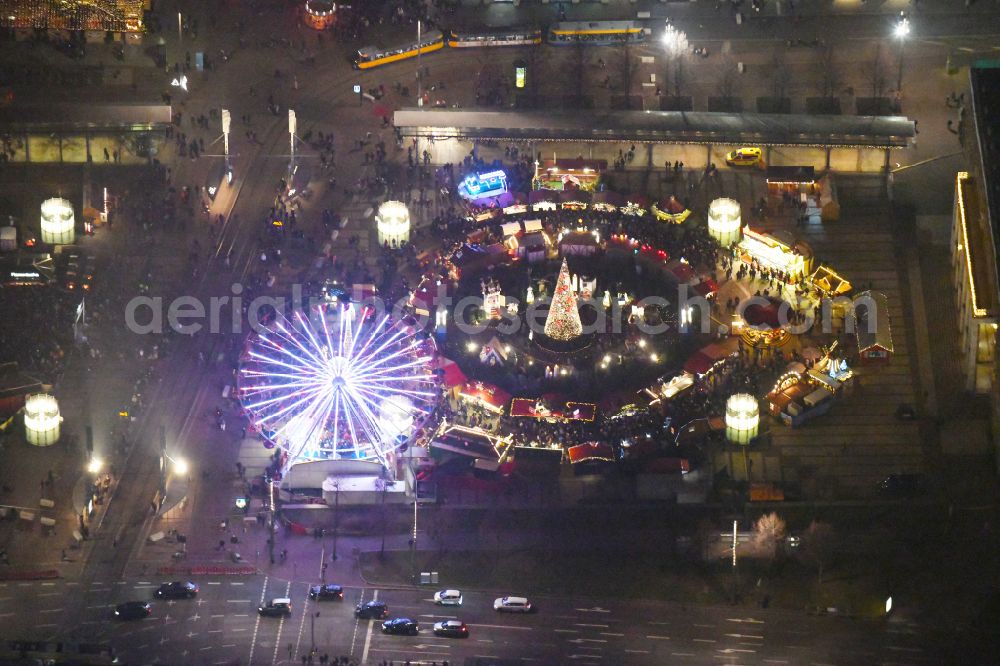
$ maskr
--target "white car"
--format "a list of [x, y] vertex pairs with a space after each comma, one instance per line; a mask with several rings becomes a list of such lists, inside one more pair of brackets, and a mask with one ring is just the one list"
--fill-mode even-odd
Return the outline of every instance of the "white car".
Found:
[[435, 592], [433, 598], [434, 603], [445, 606], [461, 606], [463, 602], [463, 597], [460, 590], [452, 589], [446, 589]]
[[528, 613], [532, 611], [532, 606], [528, 599], [523, 597], [507, 596], [508, 597], [497, 598], [494, 602], [493, 606], [495, 611], [500, 612], [513, 612]]

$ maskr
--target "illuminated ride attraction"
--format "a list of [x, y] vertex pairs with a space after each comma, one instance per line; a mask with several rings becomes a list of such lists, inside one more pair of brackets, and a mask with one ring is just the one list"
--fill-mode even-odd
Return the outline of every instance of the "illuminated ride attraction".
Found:
[[267, 441], [288, 453], [288, 465], [318, 460], [353, 459], [377, 461], [394, 476], [394, 452], [409, 441], [425, 417], [433, 411], [439, 394], [432, 363], [435, 350], [433, 341], [417, 337], [413, 328], [388, 316], [376, 317], [370, 307], [329, 304], [316, 307], [310, 318], [297, 311], [292, 321], [280, 315], [272, 325], [252, 338], [245, 353], [240, 372], [240, 396], [244, 408], [255, 427]]

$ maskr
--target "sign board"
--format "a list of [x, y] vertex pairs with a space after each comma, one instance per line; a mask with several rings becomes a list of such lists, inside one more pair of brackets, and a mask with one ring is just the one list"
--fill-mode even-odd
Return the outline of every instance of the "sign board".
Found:
[[357, 84], [353, 85], [353, 92], [356, 94], [360, 94], [362, 89], [361, 85]]
[[517, 66], [515, 72], [515, 84], [516, 88], [521, 89], [525, 88], [526, 76], [526, 67], [522, 66]]

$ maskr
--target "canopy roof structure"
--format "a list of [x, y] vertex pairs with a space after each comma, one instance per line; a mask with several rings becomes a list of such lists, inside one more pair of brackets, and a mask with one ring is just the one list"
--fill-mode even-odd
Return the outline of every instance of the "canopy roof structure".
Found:
[[0, 107], [0, 131], [44, 131], [102, 130], [143, 131], [164, 129], [172, 122], [171, 106], [167, 104], [119, 104], [23, 103]]
[[147, 4], [146, 0], [5, 0], [0, 15], [0, 26], [7, 28], [23, 28], [81, 30], [92, 30], [139, 33], [143, 31], [143, 16]]
[[651, 111], [571, 110], [470, 111], [466, 110], [405, 108], [394, 112], [394, 124], [406, 136], [443, 138], [555, 141], [586, 141], [635, 142], [785, 146], [790, 145], [836, 147], [904, 148], [915, 134], [914, 121], [898, 116], [850, 116], [744, 113]]

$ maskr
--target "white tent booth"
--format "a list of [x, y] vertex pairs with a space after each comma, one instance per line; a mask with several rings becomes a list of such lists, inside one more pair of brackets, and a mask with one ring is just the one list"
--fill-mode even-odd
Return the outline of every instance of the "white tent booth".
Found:
[[25, 432], [27, 442], [35, 446], [50, 446], [59, 441], [62, 418], [56, 398], [50, 395], [40, 393], [28, 395], [25, 400], [24, 413]]
[[68, 200], [60, 198], [51, 198], [41, 203], [41, 239], [43, 243], [55, 245], [60, 244], [72, 244], [75, 240], [75, 217], [72, 205]]
[[399, 201], [390, 200], [380, 204], [376, 218], [378, 237], [378, 242], [380, 246], [400, 247], [409, 242], [410, 232], [410, 216], [407, 206]]

